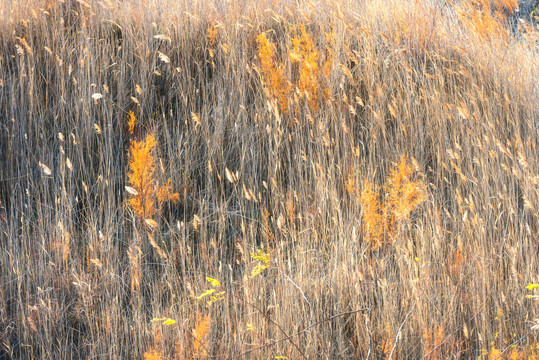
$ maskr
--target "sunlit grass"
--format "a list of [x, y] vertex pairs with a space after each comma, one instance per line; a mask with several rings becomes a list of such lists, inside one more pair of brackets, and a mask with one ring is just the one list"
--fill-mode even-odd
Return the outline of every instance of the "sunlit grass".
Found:
[[0, 2], [0, 359], [52, 358], [207, 359], [211, 358], [300, 359], [390, 358], [395, 359], [533, 359], [539, 355], [537, 335], [539, 193], [537, 48], [539, 33], [525, 5], [512, 0], [412, 1], [380, 0], [356, 1], [120, 1], [25, 0]]

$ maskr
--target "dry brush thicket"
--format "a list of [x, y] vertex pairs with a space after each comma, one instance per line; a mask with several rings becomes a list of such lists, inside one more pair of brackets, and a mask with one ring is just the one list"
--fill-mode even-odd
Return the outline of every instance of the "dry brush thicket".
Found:
[[514, 0], [338, 1], [6, 0], [0, 6], [0, 359], [144, 359], [305, 359], [384, 358], [399, 359], [484, 358], [525, 359], [539, 357], [537, 333], [539, 265], [539, 113], [537, 8], [517, 18], [518, 4]]

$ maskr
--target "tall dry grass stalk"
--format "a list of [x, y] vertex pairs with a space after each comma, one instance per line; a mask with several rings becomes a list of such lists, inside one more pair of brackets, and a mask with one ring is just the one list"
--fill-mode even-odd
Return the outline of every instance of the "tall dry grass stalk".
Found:
[[0, 2], [0, 359], [143, 358], [152, 359], [266, 358], [526, 359], [538, 357], [537, 320], [539, 228], [538, 33], [531, 12], [535, 4], [505, 0], [419, 1], [374, 0], [360, 1], [303, 1], [11, 0]]

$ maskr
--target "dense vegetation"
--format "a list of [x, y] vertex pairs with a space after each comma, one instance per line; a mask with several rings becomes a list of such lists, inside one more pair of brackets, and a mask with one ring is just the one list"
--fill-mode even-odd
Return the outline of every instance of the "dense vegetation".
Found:
[[449, 358], [526, 359], [539, 357], [537, 332], [539, 265], [539, 86], [537, 10], [531, 3], [517, 16], [518, 5], [515, 0], [407, 1], [387, 0], [283, 1], [69, 0], [10, 0], [0, 2], [0, 359], [213, 359], [341, 359], [345, 358], [434, 359]]

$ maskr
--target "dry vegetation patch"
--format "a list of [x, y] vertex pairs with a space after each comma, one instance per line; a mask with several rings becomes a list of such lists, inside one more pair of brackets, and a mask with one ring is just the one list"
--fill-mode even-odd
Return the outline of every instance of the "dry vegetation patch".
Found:
[[531, 359], [539, 356], [537, 313], [539, 230], [538, 35], [535, 6], [513, 0], [339, 1], [16, 0], [0, 2], [0, 359], [63, 358], [209, 359], [213, 358], [308, 359], [329, 358], [440, 359], [444, 358]]

